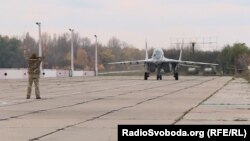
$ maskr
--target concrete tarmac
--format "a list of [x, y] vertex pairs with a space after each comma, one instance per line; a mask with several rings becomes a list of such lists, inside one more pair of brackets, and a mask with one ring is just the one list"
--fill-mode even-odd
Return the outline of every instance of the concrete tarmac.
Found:
[[41, 100], [35, 99], [34, 88], [33, 86], [31, 99], [26, 100], [27, 80], [0, 80], [0, 140], [7, 141], [30, 141], [34, 140], [45, 141], [117, 141], [117, 125], [120, 124], [250, 124], [250, 84], [238, 77], [233, 81], [231, 77], [219, 77], [211, 76], [207, 77], [197, 76], [180, 76], [180, 81], [175, 81], [173, 77], [164, 75], [163, 80], [156, 81], [154, 76], [146, 81], [141, 77], [134, 76], [126, 77], [117, 76], [115, 77], [89, 77], [41, 79], [40, 84]]

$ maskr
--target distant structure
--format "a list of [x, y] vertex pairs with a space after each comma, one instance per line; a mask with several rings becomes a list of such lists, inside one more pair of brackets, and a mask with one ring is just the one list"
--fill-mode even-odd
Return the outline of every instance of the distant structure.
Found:
[[181, 44], [184, 44], [184, 46], [189, 47], [191, 47], [193, 52], [194, 53], [199, 44], [199, 47], [203, 47], [199, 49], [204, 50], [216, 50], [218, 47], [218, 38], [216, 37], [204, 37], [202, 38], [170, 38], [170, 45], [171, 47], [176, 46], [177, 48], [181, 46]]

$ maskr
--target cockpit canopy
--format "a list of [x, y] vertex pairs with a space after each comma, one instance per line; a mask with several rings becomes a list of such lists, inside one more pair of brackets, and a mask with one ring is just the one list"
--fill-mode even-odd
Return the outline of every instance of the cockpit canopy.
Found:
[[161, 59], [163, 56], [163, 50], [160, 48], [156, 48], [158, 49], [155, 49], [153, 53], [152, 58], [157, 59]]

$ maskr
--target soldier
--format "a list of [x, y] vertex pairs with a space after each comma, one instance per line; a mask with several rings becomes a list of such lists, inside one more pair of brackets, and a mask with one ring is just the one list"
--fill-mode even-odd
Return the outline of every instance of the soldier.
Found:
[[35, 53], [29, 58], [28, 63], [28, 75], [29, 73], [28, 82], [27, 95], [27, 99], [30, 99], [32, 88], [33, 81], [34, 81], [35, 87], [35, 91], [36, 99], [41, 99], [40, 95], [39, 86], [40, 71], [40, 67], [41, 61], [45, 58], [43, 57], [37, 57]]

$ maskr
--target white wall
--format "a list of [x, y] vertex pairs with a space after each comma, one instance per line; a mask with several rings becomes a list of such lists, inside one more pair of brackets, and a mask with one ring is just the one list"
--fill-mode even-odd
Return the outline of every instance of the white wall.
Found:
[[83, 76], [83, 71], [73, 71], [73, 76]]
[[2, 68], [0, 71], [0, 79], [4, 79], [4, 70]]
[[83, 71], [83, 76], [95, 76], [95, 72], [93, 71]]
[[28, 77], [27, 72], [27, 70], [25, 69], [0, 69], [0, 79], [21, 79], [26, 78]]
[[45, 77], [56, 77], [57, 76], [57, 72], [56, 69], [43, 69], [42, 76]]
[[56, 77], [69, 77], [69, 70], [56, 70]]
[[[0, 79], [27, 79], [28, 77], [27, 69], [26, 68], [16, 69], [10, 69], [0, 68]], [[48, 77], [69, 77], [70, 73], [70, 71], [69, 70], [65, 70], [47, 69], [43, 69], [41, 77], [47, 78]], [[73, 74], [74, 77], [89, 76], [94, 76], [94, 71], [74, 71]]]
[[73, 74], [73, 76], [94, 76], [95, 75], [94, 71], [74, 71]]

